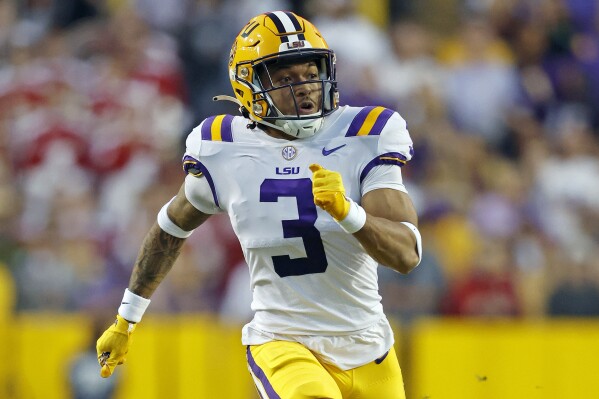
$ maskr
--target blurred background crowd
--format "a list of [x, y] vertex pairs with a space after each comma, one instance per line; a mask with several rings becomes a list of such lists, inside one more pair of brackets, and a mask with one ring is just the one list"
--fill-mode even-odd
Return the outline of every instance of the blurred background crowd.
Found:
[[[226, 69], [230, 47], [239, 29], [256, 13], [278, 9], [293, 10], [314, 22], [337, 54], [341, 104], [382, 105], [397, 110], [406, 120], [415, 145], [415, 157], [403, 170], [406, 185], [418, 209], [425, 250], [422, 264], [407, 277], [380, 267], [380, 285], [386, 312], [407, 325], [422, 314], [496, 317], [599, 316], [599, 2], [595, 0], [389, 0], [379, 18], [367, 18], [360, 1], [180, 0], [0, 0], [0, 296], [9, 311], [106, 311], [113, 315], [127, 282], [141, 241], [160, 207], [176, 192], [184, 177], [180, 163], [186, 135], [206, 116], [218, 113], [238, 114], [233, 106], [211, 102], [214, 95], [231, 93]], [[174, 268], [153, 298], [151, 312], [208, 312], [238, 323], [249, 318], [247, 268], [226, 216], [215, 216], [191, 236]]]

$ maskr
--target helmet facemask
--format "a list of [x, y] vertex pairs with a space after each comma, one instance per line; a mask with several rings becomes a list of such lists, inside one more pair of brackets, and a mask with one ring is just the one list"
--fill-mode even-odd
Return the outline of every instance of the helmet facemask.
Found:
[[[253, 96], [252, 108], [250, 114], [261, 118], [258, 122], [276, 129], [297, 138], [311, 137], [321, 127], [325, 116], [331, 113], [337, 108], [338, 98], [337, 86], [334, 77], [334, 54], [329, 50], [314, 50], [295, 54], [285, 54], [258, 60], [250, 64], [252, 81], [244, 81], [252, 88]], [[294, 65], [311, 63], [316, 67], [318, 76], [312, 79], [280, 85], [273, 81], [273, 75], [277, 70]], [[309, 107], [313, 112], [306, 112]]]

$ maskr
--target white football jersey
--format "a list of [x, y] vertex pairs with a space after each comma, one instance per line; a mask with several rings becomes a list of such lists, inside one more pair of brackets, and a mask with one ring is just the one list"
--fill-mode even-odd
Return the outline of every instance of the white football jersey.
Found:
[[377, 284], [377, 262], [370, 257], [352, 235], [344, 232], [329, 214], [316, 206], [313, 200], [310, 164], [315, 163], [341, 174], [347, 196], [359, 203], [365, 192], [384, 187], [405, 191], [401, 178], [400, 167], [413, 156], [412, 142], [404, 121], [398, 113], [382, 107], [351, 107], [345, 106], [326, 117], [322, 128], [313, 137], [289, 141], [271, 137], [259, 129], [248, 129], [249, 120], [240, 116], [220, 115], [207, 118], [189, 135], [183, 163], [186, 171], [186, 197], [200, 210], [207, 213], [226, 212], [239, 239], [249, 268], [255, 316], [250, 325], [258, 330], [274, 334], [334, 336], [351, 334], [376, 324], [384, 317]]

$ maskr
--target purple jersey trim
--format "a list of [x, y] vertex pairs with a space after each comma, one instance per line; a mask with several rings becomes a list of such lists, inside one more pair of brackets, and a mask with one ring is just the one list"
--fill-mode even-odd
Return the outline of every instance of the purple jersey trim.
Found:
[[222, 141], [227, 142], [233, 142], [232, 131], [232, 125], [233, 119], [234, 117], [230, 115], [225, 115], [225, 116], [222, 122], [221, 129], [221, 133]]
[[201, 128], [201, 134], [202, 140], [204, 140], [211, 141], [212, 139], [211, 128], [213, 123], [216, 118], [216, 116], [211, 116], [204, 121]]
[[250, 346], [247, 346], [246, 355], [248, 364], [253, 373], [261, 382], [267, 394], [269, 399], [281, 399], [281, 397], [277, 394], [269, 381], [263, 371], [256, 363], [251, 353]]
[[[221, 141], [226, 142], [233, 142], [232, 129], [232, 124], [234, 117], [230, 115], [225, 115], [220, 122], [220, 127]], [[202, 140], [213, 141], [212, 134], [212, 128], [215, 121], [218, 116], [211, 116], [204, 121], [201, 128], [201, 134]]]
[[[371, 106], [367, 106], [362, 109], [354, 118], [351, 123], [345, 136], [348, 137], [352, 136], [356, 136], [364, 124], [367, 118], [374, 109], [380, 107]], [[387, 122], [395, 112], [391, 110], [386, 108], [377, 116], [377, 117], [372, 127], [368, 133], [368, 135], [380, 135]]]
[[360, 185], [368, 174], [375, 166], [387, 164], [390, 165], [396, 165], [401, 167], [407, 162], [407, 158], [403, 155], [395, 152], [387, 153], [378, 156], [372, 160], [366, 165], [361, 173], [360, 178]]
[[376, 107], [373, 106], [369, 106], [363, 108], [354, 118], [350, 125], [345, 137], [354, 136], [357, 134], [364, 122], [369, 113]]
[[390, 118], [393, 115], [394, 111], [388, 109], [384, 109], [381, 113], [377, 118], [375, 123], [368, 135], [380, 135], [383, 129], [387, 122]]
[[199, 170], [206, 179], [210, 187], [213, 197], [213, 199], [217, 207], [220, 207], [218, 199], [215, 188], [214, 182], [209, 172], [205, 166], [198, 160], [186, 154], [183, 159], [184, 169], [188, 174], [190, 168]]

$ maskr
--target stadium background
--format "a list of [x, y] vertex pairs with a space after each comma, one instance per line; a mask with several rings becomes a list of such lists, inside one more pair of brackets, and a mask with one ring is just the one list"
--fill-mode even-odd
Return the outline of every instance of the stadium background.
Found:
[[93, 346], [96, 338], [114, 316], [140, 242], [160, 206], [177, 190], [183, 176], [179, 165], [186, 133], [208, 115], [236, 110], [210, 101], [212, 95], [230, 93], [226, 72], [227, 52], [238, 30], [253, 15], [270, 9], [292, 9], [314, 21], [337, 53], [342, 104], [379, 104], [398, 110], [408, 122], [417, 153], [403, 174], [418, 211], [426, 250], [422, 265], [406, 277], [381, 268], [380, 276], [384, 307], [396, 327], [398, 346], [409, 399], [590, 398], [599, 395], [598, 367], [599, 343], [599, 3], [595, 0], [355, 0], [308, 1], [158, 0], [4, 0], [0, 2], [0, 360], [0, 399], [61, 398], [255, 398], [239, 341], [241, 324], [248, 318], [247, 277], [237, 243], [225, 218], [214, 217], [190, 238], [180, 259], [157, 293], [137, 333], [129, 361], [109, 380], [99, 379]]

